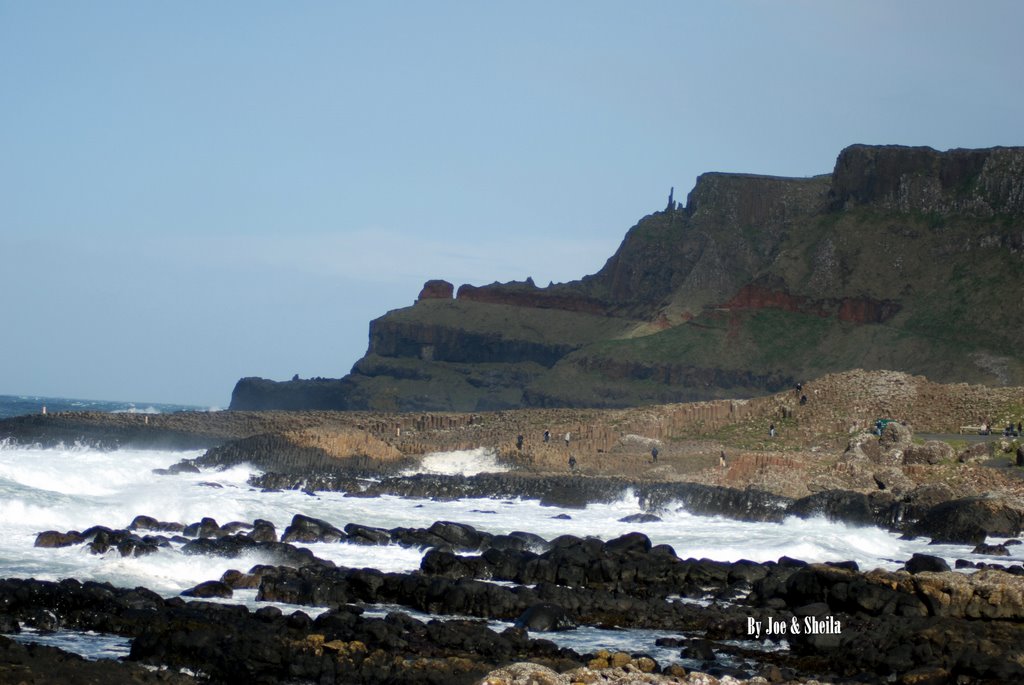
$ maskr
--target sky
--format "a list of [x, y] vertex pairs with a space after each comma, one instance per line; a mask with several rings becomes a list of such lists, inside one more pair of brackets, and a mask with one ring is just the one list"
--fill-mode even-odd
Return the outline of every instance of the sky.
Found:
[[712, 171], [808, 176], [830, 172], [841, 149], [853, 143], [927, 145], [939, 149], [1023, 145], [1024, 2], [766, 0], [491, 2], [68, 2], [0, 0], [0, 393], [226, 407], [237, 378], [341, 377], [366, 352], [369, 320], [413, 303], [425, 279], [477, 284], [532, 278], [541, 286], [597, 272], [639, 218], [665, 207], [670, 186], [682, 201], [700, 173]]

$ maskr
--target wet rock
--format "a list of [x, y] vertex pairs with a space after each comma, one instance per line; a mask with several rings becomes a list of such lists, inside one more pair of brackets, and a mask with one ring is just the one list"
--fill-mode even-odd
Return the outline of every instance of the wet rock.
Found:
[[661, 522], [662, 518], [654, 514], [646, 513], [637, 513], [620, 518], [618, 522], [633, 523], [638, 523]]
[[684, 658], [698, 660], [704, 662], [713, 662], [716, 658], [711, 642], [703, 639], [689, 639], [683, 641], [680, 656]]
[[820, 515], [831, 521], [837, 521], [862, 525], [875, 525], [875, 512], [868, 496], [862, 493], [839, 490], [829, 490], [816, 493], [793, 502], [786, 513], [803, 518], [812, 518]]
[[392, 540], [391, 534], [388, 530], [352, 523], [348, 523], [344, 528], [344, 532], [347, 536], [347, 541], [356, 544], [362, 544], [383, 545], [390, 544]]
[[339, 542], [346, 539], [345, 533], [324, 520], [311, 517], [300, 514], [296, 514], [289, 525], [281, 536], [281, 542]]
[[71, 531], [64, 533], [52, 530], [42, 532], [37, 535], [34, 544], [35, 547], [49, 548], [57, 548], [70, 546], [84, 542], [85, 538], [81, 534]]
[[261, 519], [254, 520], [252, 529], [248, 534], [250, 538], [258, 542], [277, 542], [278, 540], [275, 526], [272, 522]]
[[233, 595], [232, 587], [225, 583], [220, 581], [206, 581], [180, 593], [184, 596], [200, 598], [231, 598]]
[[189, 537], [210, 538], [220, 537], [226, 533], [221, 530], [219, 525], [216, 520], [210, 517], [204, 517], [200, 521], [185, 526], [181, 534]]
[[943, 559], [938, 557], [916, 553], [904, 565], [905, 570], [912, 574], [924, 572], [945, 572], [950, 570], [948, 563]]
[[1002, 544], [998, 544], [992, 545], [983, 543], [975, 546], [971, 553], [994, 556], [1009, 556], [1010, 553], [1006, 546]]
[[929, 509], [911, 529], [914, 534], [931, 537], [933, 543], [982, 544], [987, 536], [1012, 536], [1020, 532], [1024, 518], [1024, 509], [1018, 500], [999, 496], [965, 497], [964, 498], [940, 503]]
[[232, 590], [243, 589], [255, 589], [259, 587], [260, 578], [258, 574], [252, 573], [244, 573], [235, 569], [229, 569], [221, 575], [220, 582], [226, 585]]
[[175, 522], [163, 522], [149, 516], [143, 515], [139, 515], [134, 518], [127, 528], [130, 530], [145, 530], [163, 532], [183, 532], [185, 528], [183, 524]]
[[634, 486], [641, 510], [654, 512], [677, 507], [692, 514], [714, 516], [719, 515], [741, 521], [782, 521], [786, 514], [786, 508], [792, 503], [791, 499], [751, 488], [742, 490], [717, 486], [711, 486], [693, 483], [654, 483]]
[[107, 685], [195, 685], [198, 681], [191, 676], [169, 671], [150, 671], [140, 665], [112, 660], [90, 661], [57, 648], [39, 644], [22, 644], [0, 635], [0, 681], [41, 685], [100, 684]]
[[453, 548], [461, 550], [478, 550], [489, 536], [485, 536], [471, 526], [447, 521], [439, 521], [432, 524], [427, 530], [429, 534], [434, 535], [451, 544]]
[[637, 532], [632, 532], [608, 541], [604, 543], [603, 550], [609, 554], [618, 554], [630, 552], [636, 552], [645, 553], [651, 550], [652, 544], [649, 538], [644, 534]]
[[515, 620], [515, 627], [535, 632], [549, 632], [575, 629], [577, 625], [566, 613], [561, 607], [551, 604], [538, 604], [530, 607]]

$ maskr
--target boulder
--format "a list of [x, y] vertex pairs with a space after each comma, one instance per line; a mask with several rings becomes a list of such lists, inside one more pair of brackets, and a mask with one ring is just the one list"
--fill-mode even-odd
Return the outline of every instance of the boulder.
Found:
[[952, 460], [954, 453], [953, 449], [948, 443], [934, 440], [928, 441], [921, 445], [909, 445], [903, 451], [904, 459], [904, 463], [909, 464], [923, 464], [934, 465]]
[[915, 484], [904, 472], [901, 468], [894, 466], [882, 468], [873, 473], [873, 479], [880, 490], [884, 490], [895, 495], [899, 495], [912, 489]]
[[128, 526], [128, 530], [145, 530], [163, 532], [172, 532], [179, 533], [184, 531], [185, 527], [183, 524], [175, 522], [162, 522], [150, 516], [142, 515], [137, 515]]
[[570, 618], [562, 608], [553, 604], [543, 603], [530, 606], [515, 621], [515, 627], [529, 631], [542, 632], [564, 631], [577, 628], [577, 624]]
[[631, 532], [614, 539], [608, 541], [604, 543], [603, 548], [605, 552], [612, 555], [633, 552], [646, 553], [652, 549], [652, 544], [648, 536], [638, 532]]
[[256, 519], [253, 523], [253, 528], [248, 534], [249, 537], [258, 542], [277, 542], [278, 540], [276, 529], [273, 523], [269, 521], [261, 519]]
[[908, 427], [898, 422], [893, 421], [887, 424], [878, 440], [880, 446], [883, 451], [897, 450], [904, 450], [912, 444], [912, 432]]
[[344, 526], [344, 531], [348, 537], [348, 542], [359, 544], [385, 545], [391, 543], [391, 535], [389, 531], [381, 528], [372, 527], [354, 523], [349, 523]]
[[200, 598], [230, 598], [234, 595], [231, 586], [221, 581], [206, 581], [180, 593], [184, 596]]
[[82, 535], [72, 531], [65, 533], [51, 530], [39, 533], [35, 539], [34, 546], [44, 548], [56, 548], [69, 546], [82, 543], [86, 539]]
[[662, 518], [654, 514], [646, 513], [637, 513], [620, 518], [618, 522], [633, 523], [661, 522]]
[[925, 572], [945, 572], [950, 571], [950, 567], [944, 559], [929, 555], [915, 553], [910, 560], [905, 563], [904, 567], [907, 572], [914, 574]]
[[343, 532], [326, 521], [296, 513], [281, 537], [281, 542], [302, 542], [306, 543], [317, 542], [337, 542], [345, 540], [347, 536]]

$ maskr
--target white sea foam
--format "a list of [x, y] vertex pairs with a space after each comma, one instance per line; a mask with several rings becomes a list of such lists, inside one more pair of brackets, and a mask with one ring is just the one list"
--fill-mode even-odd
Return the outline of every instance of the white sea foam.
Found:
[[148, 414], [152, 415], [161, 413], [161, 411], [155, 407], [151, 406], [148, 406], [144, 408], [139, 408], [134, 405], [130, 405], [129, 407], [121, 409], [112, 410], [111, 413]]
[[427, 454], [422, 457], [418, 466], [403, 473], [403, 475], [411, 475], [417, 473], [424, 473], [448, 475], [474, 475], [486, 472], [505, 472], [509, 468], [499, 463], [494, 449], [476, 448], [476, 449], [434, 453]]
[[[35, 535], [43, 530], [80, 530], [98, 524], [123, 528], [138, 514], [188, 524], [210, 515], [220, 523], [261, 518], [273, 522], [281, 534], [297, 512], [323, 519], [340, 528], [351, 522], [387, 528], [426, 527], [438, 520], [460, 521], [497, 535], [523, 529], [549, 539], [566, 533], [608, 539], [639, 529], [656, 544], [670, 544], [680, 557], [764, 561], [786, 556], [812, 561], [854, 560], [864, 568], [897, 568], [916, 551], [940, 555], [951, 561], [957, 558], [993, 560], [971, 554], [969, 546], [925, 544], [926, 540], [908, 541], [876, 528], [851, 526], [818, 519], [787, 518], [783, 523], [744, 523], [720, 517], [701, 517], [682, 511], [667, 511], [659, 523], [624, 523], [619, 519], [640, 511], [636, 496], [628, 492], [615, 502], [593, 504], [582, 510], [541, 506], [537, 500], [466, 499], [450, 502], [397, 498], [348, 498], [343, 493], [261, 492], [246, 483], [254, 469], [244, 465], [221, 471], [161, 476], [151, 473], [199, 452], [123, 450], [108, 453], [81, 447], [50, 449], [0, 446], [0, 576], [95, 579], [128, 586], [143, 585], [170, 596], [205, 580], [216, 579], [228, 568], [246, 570], [254, 564], [273, 561], [256, 555], [235, 559], [185, 556], [175, 547], [141, 558], [121, 558], [115, 550], [98, 557], [82, 545], [58, 549], [34, 548]], [[317, 555], [349, 567], [374, 567], [388, 572], [418, 569], [422, 552], [394, 545], [308, 544]], [[491, 451], [473, 450], [427, 456], [425, 466], [446, 473], [463, 473], [500, 468]], [[1019, 563], [1024, 546], [1015, 546], [1000, 563]]]

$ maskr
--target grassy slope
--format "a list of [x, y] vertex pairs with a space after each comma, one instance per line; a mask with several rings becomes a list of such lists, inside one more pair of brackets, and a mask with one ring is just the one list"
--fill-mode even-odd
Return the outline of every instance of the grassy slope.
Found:
[[386, 316], [389, 322], [404, 324], [434, 325], [477, 333], [493, 333], [504, 339], [547, 344], [569, 344], [576, 345], [617, 336], [637, 323], [631, 320], [551, 309], [529, 308], [498, 304], [485, 304], [463, 300], [423, 300], [414, 306], [389, 312]]
[[1024, 310], [1018, 293], [1024, 280], [1024, 258], [1008, 248], [1006, 238], [1022, 231], [1021, 221], [884, 214], [865, 209], [822, 216], [791, 227], [777, 259], [767, 273], [782, 278], [794, 294], [820, 299], [862, 296], [900, 301], [903, 310], [884, 324], [854, 325], [831, 318], [772, 309], [723, 311], [710, 308], [692, 321], [642, 338], [595, 341], [556, 366], [555, 375], [538, 381], [538, 388], [574, 403], [584, 400], [582, 386], [593, 385], [598, 395], [618, 403], [667, 399], [663, 386], [653, 381], [627, 383], [594, 369], [602, 364], [679, 365], [805, 378], [851, 368], [906, 370], [940, 380], [1024, 384], [1024, 363], [1019, 352], [1018, 332], [1024, 328]]
[[[387, 322], [414, 326], [427, 325], [533, 343], [581, 346], [549, 372], [534, 364], [455, 364], [369, 356], [356, 367], [367, 374], [361, 382], [374, 409], [415, 409], [443, 399], [449, 407], [466, 410], [515, 406], [527, 395], [578, 406], [590, 404], [623, 405], [705, 397], [749, 396], [771, 390], [755, 377], [750, 385], [684, 387], [658, 379], [622, 378], [623, 367], [692, 367], [770, 379], [779, 384], [851, 368], [898, 369], [944, 381], [1024, 384], [1024, 362], [1018, 352], [1017, 334], [1024, 328], [1024, 304], [1018, 294], [1024, 279], [1024, 258], [1008, 247], [1024, 233], [1024, 219], [949, 217], [899, 214], [860, 208], [802, 218], [787, 225], [771, 264], [759, 273], [784, 284], [792, 294], [813, 300], [858, 297], [899, 301], [902, 311], [884, 324], [856, 325], [828, 317], [772, 309], [727, 311], [699, 305], [721, 301], [681, 288], [670, 296], [671, 305], [698, 312], [694, 320], [663, 331], [631, 319], [455, 300], [429, 300], [386, 314]], [[664, 248], [665, 241], [678, 240], [677, 229], [657, 213], [631, 229], [629, 275], [639, 269], [666, 287], [665, 265], [659, 266], [658, 253], [674, 267], [686, 269], [698, 255]], [[590, 280], [570, 285], [604, 297], [609, 283]], [[735, 227], [709, 227], [718, 242], [736, 240]], [[743, 234], [742, 244], [757, 246], [759, 236]]]

